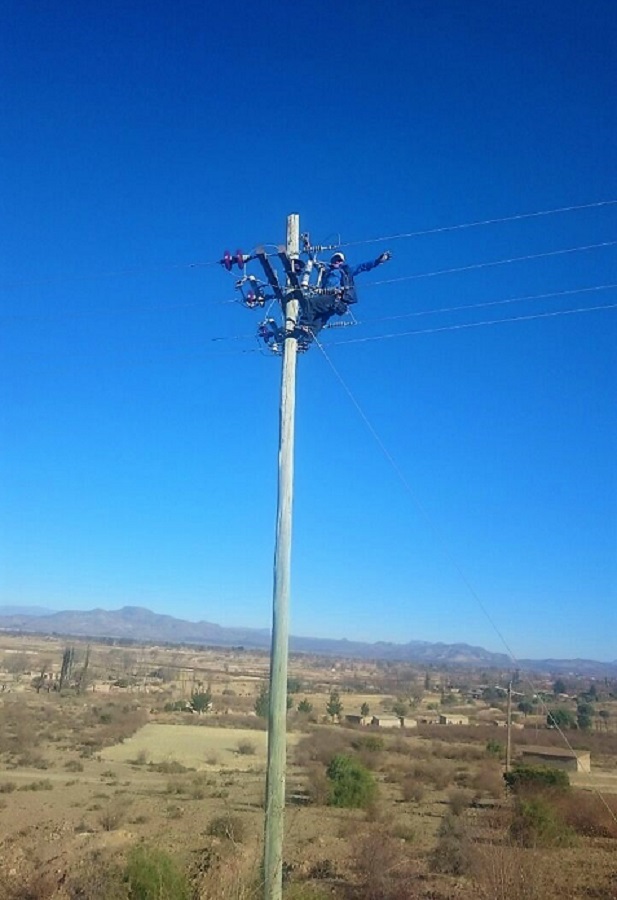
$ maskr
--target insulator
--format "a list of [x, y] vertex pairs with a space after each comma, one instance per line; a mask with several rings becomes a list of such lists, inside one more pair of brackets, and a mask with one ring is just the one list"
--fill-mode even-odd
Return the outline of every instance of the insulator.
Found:
[[302, 275], [301, 282], [301, 286], [304, 288], [309, 286], [310, 278], [314, 263], [312, 259], [309, 259], [306, 264]]

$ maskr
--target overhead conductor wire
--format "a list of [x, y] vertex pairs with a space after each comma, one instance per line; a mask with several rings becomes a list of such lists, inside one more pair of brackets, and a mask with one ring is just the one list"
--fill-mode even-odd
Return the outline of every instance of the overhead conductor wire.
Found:
[[397, 332], [382, 335], [345, 339], [331, 342], [338, 344], [348, 344], [363, 343], [409, 336], [455, 331], [522, 321], [528, 321], [545, 318], [552, 318], [561, 316], [605, 310], [616, 309], [617, 304], [605, 304], [592, 307], [582, 307], [566, 310], [560, 310], [509, 317], [470, 323], [463, 323], [444, 326], [436, 326], [431, 328]]
[[[477, 270], [520, 262], [614, 246], [617, 246], [617, 240], [560, 249], [536, 254], [477, 263], [444, 269], [412, 274], [397, 278], [365, 283], [365, 289], [390, 284], [395, 284], [407, 281]], [[87, 317], [98, 314], [125, 312], [143, 312], [162, 311], [185, 308], [193, 308], [200, 305], [198, 301], [179, 304], [157, 304], [150, 307], [135, 307], [118, 310], [111, 308], [101, 308], [97, 310], [64, 311], [58, 310], [51, 313], [47, 312], [43, 315], [34, 315], [20, 313], [0, 316], [0, 321], [30, 319], [51, 319], [67, 317]], [[612, 284], [584, 288], [579, 290], [598, 290], [611, 288]], [[222, 304], [238, 304], [238, 299], [218, 301]], [[536, 295], [519, 299], [531, 299], [540, 298], [544, 295]], [[514, 298], [511, 303], [520, 298]]]
[[[356, 398], [318, 339], [314, 340], [325, 360], [383, 454], [419, 511], [446, 556], [505, 648], [509, 657], [516, 666], [521, 667], [509, 644], [467, 576], [450, 550], [444, 537], [413, 490], [404, 473], [388, 449]], [[606, 808], [613, 820], [617, 823], [617, 816], [599, 790], [592, 783], [592, 790]], [[552, 717], [554, 727], [570, 751], [575, 752], [570, 742], [559, 724]], [[535, 694], [538, 694], [534, 684], [526, 677], [527, 682]], [[545, 703], [541, 700], [542, 707], [546, 714], [551, 715]]]
[[438, 270], [413, 274], [396, 278], [367, 283], [364, 287], [373, 287], [378, 285], [393, 284], [415, 279], [426, 278], [475, 270], [491, 267], [538, 259], [608, 247], [617, 246], [617, 240], [598, 243], [567, 248], [516, 257], [513, 257]]
[[[617, 199], [608, 199], [584, 204], [572, 205], [469, 222], [437, 227], [390, 235], [341, 243], [336, 246], [344, 247], [389, 241], [457, 231], [478, 227], [524, 220], [565, 213], [612, 206], [617, 204]], [[69, 281], [130, 276], [147, 272], [180, 269], [203, 268], [221, 264], [219, 259], [207, 261], [195, 261], [187, 263], [164, 263], [153, 266], [138, 266], [89, 274], [64, 275], [35, 278], [17, 278], [0, 283], [0, 287], [62, 282]], [[277, 248], [273, 256], [278, 254], [278, 245], [274, 243], [264, 245]]]
[[374, 238], [346, 242], [339, 245], [345, 247], [424, 236], [455, 231], [496, 224], [500, 224], [569, 212], [603, 207], [617, 204], [617, 199], [610, 199], [584, 204], [567, 206], [526, 213], [516, 214], [503, 217], [492, 218], [447, 226], [436, 227]]

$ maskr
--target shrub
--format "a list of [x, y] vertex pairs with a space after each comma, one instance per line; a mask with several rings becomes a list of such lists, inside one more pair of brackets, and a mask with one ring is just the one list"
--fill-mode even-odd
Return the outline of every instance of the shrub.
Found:
[[73, 772], [82, 772], [84, 767], [82, 762], [75, 759], [70, 759], [64, 766], [68, 771]]
[[584, 790], [575, 790], [561, 796], [552, 798], [566, 824], [572, 828], [578, 834], [591, 837], [617, 838], [617, 798], [613, 796], [597, 796]]
[[478, 799], [487, 794], [491, 797], [495, 798], [499, 798], [503, 795], [505, 788], [504, 782], [501, 771], [501, 767], [495, 764], [490, 764], [483, 767], [474, 777], [470, 783], [475, 792], [475, 797]]
[[471, 867], [471, 848], [466, 829], [462, 821], [449, 813], [443, 819], [438, 832], [438, 842], [431, 855], [430, 862], [432, 870], [443, 874], [456, 875], [465, 875]]
[[48, 779], [43, 779], [31, 782], [21, 785], [17, 790], [24, 791], [29, 791], [52, 790], [53, 786], [52, 782]]
[[471, 798], [468, 792], [463, 790], [454, 790], [449, 794], [448, 801], [451, 813], [455, 816], [460, 816], [466, 808], [468, 808], [470, 804]]
[[375, 828], [353, 845], [353, 860], [363, 900], [402, 900], [416, 896], [410, 889], [410, 883], [415, 880], [410, 861], [401, 849], [400, 841], [392, 838], [380, 828]]
[[127, 810], [127, 804], [123, 801], [112, 801], [104, 808], [99, 817], [99, 822], [104, 831], [112, 831], [118, 828], [125, 819]]
[[422, 801], [425, 795], [425, 788], [422, 784], [418, 782], [412, 777], [408, 777], [403, 781], [402, 788], [402, 793], [403, 799], [407, 802], [414, 802], [418, 803]]
[[246, 833], [244, 822], [239, 817], [226, 814], [225, 815], [217, 817], [211, 821], [208, 829], [208, 833], [213, 836], [226, 839], [234, 843], [241, 843], [245, 839]]
[[330, 783], [322, 766], [313, 763], [308, 769], [307, 778], [307, 791], [312, 803], [319, 805], [327, 804], [329, 796], [330, 787]]
[[377, 785], [371, 773], [359, 762], [352, 757], [340, 754], [334, 757], [329, 765], [326, 773], [330, 786], [328, 802], [333, 806], [352, 808], [366, 808], [374, 803], [377, 791]]
[[442, 761], [428, 761], [424, 762], [420, 761], [415, 763], [411, 768], [410, 775], [414, 777], [417, 781], [427, 784], [432, 784], [438, 790], [443, 790], [452, 782], [454, 775], [454, 768], [449, 764]]
[[531, 851], [509, 846], [493, 845], [485, 846], [475, 845], [473, 856], [473, 882], [476, 895], [483, 900], [546, 900], [564, 895], [555, 891], [556, 870], [559, 864], [549, 854]]
[[518, 797], [512, 822], [510, 828], [510, 835], [524, 847], [540, 847], [545, 848], [571, 846], [574, 841], [574, 832], [566, 823], [558, 811], [546, 796], [537, 796], [528, 798]]
[[365, 735], [367, 736], [362, 736], [352, 741], [352, 745], [355, 749], [372, 753], [376, 753], [384, 750], [385, 744], [383, 737], [376, 735]]
[[256, 745], [252, 740], [244, 739], [238, 742], [237, 748], [237, 752], [241, 755], [255, 755], [256, 751]]
[[327, 766], [335, 755], [349, 752], [350, 742], [354, 735], [337, 728], [323, 727], [314, 730], [298, 742], [295, 753], [295, 760], [298, 765], [307, 765], [314, 761]]
[[143, 845], [139, 845], [131, 851], [128, 858], [125, 871], [125, 878], [129, 886], [129, 893], [132, 900], [189, 900], [191, 894], [188, 880], [185, 874], [171, 856], [160, 850]]
[[317, 861], [313, 864], [309, 872], [309, 878], [321, 880], [326, 879], [334, 879], [338, 877], [335, 865], [328, 857]]
[[165, 792], [168, 794], [183, 794], [186, 789], [186, 784], [182, 779], [178, 778], [172, 778], [167, 781], [165, 788]]
[[[221, 856], [210, 846], [203, 850], [197, 863], [194, 877], [195, 897], [201, 900], [263, 900], [263, 882], [260, 876], [260, 867], [258, 859], [251, 853], [247, 853], [244, 849], [228, 847]], [[298, 899], [305, 896], [307, 900], [310, 894], [290, 894]], [[285, 897], [289, 896], [286, 889]]]
[[533, 792], [550, 790], [555, 791], [568, 791], [570, 784], [569, 777], [566, 771], [545, 766], [534, 766], [518, 764], [511, 771], [504, 774], [504, 779], [508, 788], [518, 794], [529, 791]]

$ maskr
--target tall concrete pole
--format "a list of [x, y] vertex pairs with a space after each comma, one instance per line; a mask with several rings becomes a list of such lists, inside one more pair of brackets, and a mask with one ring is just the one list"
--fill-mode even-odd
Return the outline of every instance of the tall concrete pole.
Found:
[[512, 702], [512, 682], [510, 681], [508, 686], [507, 701], [507, 732], [506, 755], [506, 771], [507, 773], [511, 771], [511, 744]]
[[[284, 340], [281, 392], [278, 485], [278, 500], [274, 565], [273, 614], [271, 654], [269, 702], [264, 862], [265, 900], [279, 900], [282, 896], [283, 834], [285, 797], [288, 645], [292, 518], [297, 340], [290, 336]], [[293, 214], [287, 218], [286, 253], [291, 260], [299, 257], [299, 215]], [[284, 311], [286, 331], [292, 331], [297, 320], [299, 303], [296, 295], [290, 292], [285, 295]]]

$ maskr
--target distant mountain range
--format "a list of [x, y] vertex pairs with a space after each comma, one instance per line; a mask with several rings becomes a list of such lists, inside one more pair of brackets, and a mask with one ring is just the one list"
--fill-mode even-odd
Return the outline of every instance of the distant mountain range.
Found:
[[[269, 629], [227, 628], [206, 621], [192, 622], [153, 612], [145, 608], [130, 606], [111, 611], [102, 610], [52, 612], [38, 607], [0, 607], [0, 630], [8, 632], [126, 640], [148, 643], [193, 644], [227, 647], [234, 646], [265, 650], [271, 645]], [[407, 662], [423, 665], [462, 666], [511, 669], [514, 665], [509, 656], [462, 643], [451, 644], [414, 641], [403, 644], [384, 642], [369, 643], [337, 639], [290, 636], [290, 650], [294, 652], [352, 658]], [[592, 675], [617, 675], [617, 662], [607, 663], [581, 659], [567, 660], [558, 659], [530, 660], [517, 660], [518, 667], [548, 672], [565, 672]]]

